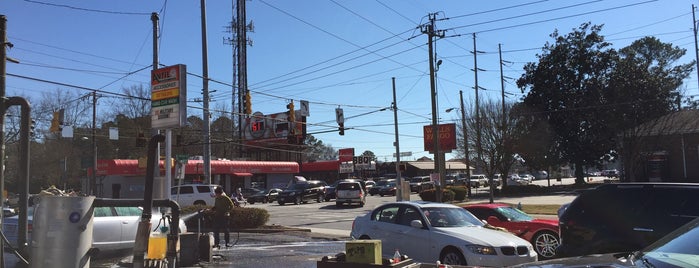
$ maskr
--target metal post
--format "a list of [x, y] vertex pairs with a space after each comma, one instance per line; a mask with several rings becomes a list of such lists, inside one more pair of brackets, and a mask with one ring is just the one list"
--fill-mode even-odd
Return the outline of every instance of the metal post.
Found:
[[[5, 151], [4, 134], [5, 112], [5, 105], [6, 75], [6, 62], [7, 58], [6, 51], [6, 47], [8, 44], [6, 40], [6, 24], [7, 20], [4, 15], [0, 15], [0, 40], [1, 44], [0, 51], [0, 197], [0, 207], [4, 206], [3, 200], [7, 197], [3, 196], [4, 190], [4, 181]], [[0, 254], [0, 266], [4, 267], [4, 254]], [[0, 238], [0, 248], [4, 248], [4, 241]], [[0, 222], [3, 222], [4, 215], [0, 214]]]

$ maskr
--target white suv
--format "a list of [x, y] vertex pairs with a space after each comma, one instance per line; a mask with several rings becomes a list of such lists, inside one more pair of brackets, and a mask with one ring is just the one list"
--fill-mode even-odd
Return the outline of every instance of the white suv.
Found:
[[182, 206], [199, 205], [206, 205], [213, 206], [215, 197], [214, 189], [220, 185], [206, 184], [184, 184], [186, 185], [174, 186], [171, 189], [171, 198], [175, 201]]

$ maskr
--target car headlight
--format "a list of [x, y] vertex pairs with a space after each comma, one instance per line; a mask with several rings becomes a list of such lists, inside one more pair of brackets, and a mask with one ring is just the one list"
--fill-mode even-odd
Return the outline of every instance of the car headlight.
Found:
[[474, 245], [467, 245], [466, 248], [475, 254], [486, 255], [497, 255], [497, 253], [494, 248], [490, 246]]

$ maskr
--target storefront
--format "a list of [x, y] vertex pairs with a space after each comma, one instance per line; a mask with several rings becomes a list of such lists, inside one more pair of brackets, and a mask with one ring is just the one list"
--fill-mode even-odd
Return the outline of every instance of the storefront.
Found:
[[[295, 175], [299, 173], [299, 165], [295, 162], [254, 161], [211, 160], [211, 183], [222, 185], [227, 192], [231, 192], [236, 188], [285, 188]], [[98, 197], [121, 198], [136, 198], [143, 197], [146, 170], [144, 162], [134, 159], [114, 159], [112, 160], [98, 160], [98, 165], [96, 183]], [[207, 183], [204, 178], [203, 160], [188, 160], [185, 169], [185, 180], [173, 180], [171, 185], [186, 184], [198, 184]], [[165, 175], [164, 162], [160, 161], [159, 166], [161, 177]], [[175, 174], [174, 163], [172, 173]], [[155, 179], [157, 186], [158, 178]]]

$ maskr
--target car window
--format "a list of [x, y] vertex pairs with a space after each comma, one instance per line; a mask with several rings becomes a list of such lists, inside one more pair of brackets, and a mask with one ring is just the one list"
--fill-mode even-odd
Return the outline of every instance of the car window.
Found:
[[140, 208], [136, 207], [115, 207], [116, 212], [117, 216], [140, 216], [142, 215], [142, 211]]
[[211, 193], [212, 189], [211, 191], [211, 186], [196, 186], [197, 190], [197, 192], [202, 193]]
[[338, 185], [337, 189], [340, 190], [358, 190], [361, 188], [359, 184], [357, 183], [342, 183]]
[[193, 192], [193, 187], [191, 186], [179, 186], [181, 187], [177, 187], [172, 188], [172, 194], [178, 194], [178, 188], [179, 188], [179, 194], [192, 194]]
[[414, 220], [422, 220], [422, 217], [420, 216], [420, 212], [416, 209], [412, 207], [406, 207], [400, 217], [399, 224], [403, 225], [410, 226], [410, 223]]
[[389, 223], [395, 223], [397, 217], [396, 217], [398, 210], [398, 206], [387, 206], [380, 210], [377, 210], [372, 219], [376, 221], [384, 222]]
[[94, 210], [94, 217], [104, 217], [113, 216], [112, 213], [111, 208], [109, 207], [95, 207]]

